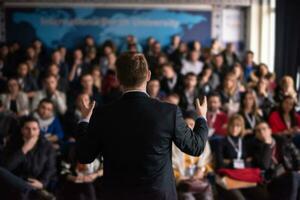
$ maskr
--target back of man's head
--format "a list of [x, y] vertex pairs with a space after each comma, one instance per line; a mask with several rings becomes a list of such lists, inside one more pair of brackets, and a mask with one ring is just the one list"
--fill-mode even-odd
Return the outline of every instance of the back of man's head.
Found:
[[119, 56], [119, 57], [116, 62], [117, 74], [117, 76], [119, 80], [121, 85], [132, 88], [133, 87], [138, 87], [140, 86], [147, 81], [148, 75], [148, 65], [146, 59], [143, 54], [137, 53], [124, 53]]

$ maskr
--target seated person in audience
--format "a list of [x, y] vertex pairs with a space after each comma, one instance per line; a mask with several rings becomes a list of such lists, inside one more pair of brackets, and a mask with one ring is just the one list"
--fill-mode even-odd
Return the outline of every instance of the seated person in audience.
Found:
[[181, 74], [184, 75], [188, 74], [189, 73], [193, 73], [197, 75], [199, 75], [201, 72], [203, 68], [204, 64], [200, 61], [199, 62], [200, 54], [198, 51], [194, 50], [192, 50], [189, 54], [189, 59], [187, 60], [184, 59], [182, 62]]
[[0, 95], [0, 99], [5, 109], [10, 111], [18, 116], [22, 116], [30, 114], [29, 113], [29, 100], [27, 94], [22, 91], [17, 79], [15, 78], [10, 78], [7, 83], [7, 87], [8, 89], [7, 93], [3, 94]]
[[61, 163], [60, 177], [61, 183], [60, 181], [60, 186], [58, 189], [58, 197], [61, 197], [61, 199], [74, 200], [95, 200], [102, 199], [97, 195], [101, 195], [101, 183], [99, 179], [103, 174], [103, 169], [102, 162], [97, 158], [92, 162], [88, 164], [81, 164], [76, 161], [75, 156], [76, 158], [75, 151], [75, 143], [69, 143], [66, 148], [67, 149], [63, 156]]
[[275, 106], [276, 104], [275, 100], [274, 100], [272, 95], [269, 90], [269, 86], [268, 88], [269, 83], [267, 79], [263, 78], [261, 78], [258, 82], [256, 88], [257, 99], [258, 107], [262, 110], [264, 119], [267, 120], [270, 113]]
[[220, 85], [220, 81], [219, 77], [213, 70], [213, 68], [209, 65], [205, 65], [203, 69], [199, 76], [199, 88], [203, 91], [202, 93], [206, 94], [206, 95], [212, 91], [213, 91]]
[[80, 78], [80, 76], [84, 73], [86, 73], [88, 69], [83, 60], [83, 55], [82, 50], [78, 48], [79, 49], [75, 49], [73, 53], [73, 61], [72, 61], [70, 73], [68, 74], [68, 78], [67, 76], [69, 82], [77, 82]]
[[262, 112], [257, 105], [256, 96], [255, 91], [250, 89], [246, 90], [241, 96], [240, 109], [239, 114], [244, 118], [245, 124], [245, 130], [244, 134], [247, 135], [252, 135], [253, 133], [253, 131], [257, 123], [263, 119], [263, 114]]
[[23, 62], [19, 64], [17, 70], [17, 76], [18, 82], [20, 85], [22, 90], [26, 93], [27, 93], [28, 97], [28, 98], [32, 98], [34, 95], [35, 91], [39, 90], [38, 89], [38, 86], [36, 81], [33, 77], [29, 72], [29, 67], [27, 63]]
[[43, 90], [37, 91], [33, 99], [32, 104], [32, 110], [34, 111], [38, 106], [40, 101], [45, 98], [51, 99], [55, 106], [55, 113], [58, 114], [63, 115], [66, 111], [67, 107], [66, 102], [66, 94], [58, 90], [58, 84], [56, 76], [49, 74], [44, 79]]
[[218, 93], [210, 93], [208, 97], [208, 107], [207, 118], [207, 122], [209, 129], [209, 136], [212, 137], [217, 136], [215, 135], [221, 136], [225, 136], [227, 132], [227, 127], [228, 117], [221, 109], [222, 106], [220, 97]]
[[286, 76], [282, 77], [279, 84], [275, 90], [275, 92], [274, 99], [278, 102], [282, 101], [282, 100], [285, 96], [289, 96], [293, 97], [297, 102], [297, 93], [295, 89], [295, 86], [293, 78], [290, 76]]
[[250, 81], [251, 79], [251, 74], [257, 70], [257, 66], [253, 59], [254, 59], [254, 53], [251, 51], [247, 51], [246, 54], [244, 64], [244, 77], [246, 81]]
[[187, 110], [193, 110], [195, 109], [194, 105], [196, 97], [197, 98], [199, 98], [199, 92], [197, 86], [197, 76], [193, 73], [187, 73], [184, 78], [184, 87], [180, 93], [180, 101], [179, 105], [184, 111]]
[[225, 66], [224, 62], [223, 57], [221, 54], [218, 54], [214, 56], [212, 61], [214, 72], [218, 77], [219, 78], [221, 83], [222, 83], [225, 76], [228, 73], [229, 69]]
[[180, 96], [176, 93], [171, 93], [165, 97], [164, 100], [166, 102], [171, 104], [179, 106], [178, 105], [180, 100]]
[[[196, 157], [190, 156], [182, 152], [173, 144], [172, 149], [172, 158], [173, 168], [177, 186], [178, 192], [178, 196], [179, 200], [188, 200], [192, 199], [203, 200], [212, 200], [213, 198], [212, 190], [211, 186], [206, 177], [207, 174], [212, 171], [211, 164], [212, 160], [212, 156], [210, 150], [209, 143], [207, 143], [203, 152], [200, 157]], [[184, 117], [187, 124], [189, 128], [193, 129], [195, 125], [195, 120], [197, 116], [194, 112], [187, 112]], [[190, 190], [186, 188], [186, 184], [190, 184], [196, 186], [198, 190]], [[199, 185], [203, 185], [200, 188]]]
[[60, 70], [59, 69], [60, 75], [61, 77], [66, 79], [69, 73], [69, 68], [66, 62], [64, 61], [60, 51], [59, 50], [55, 50], [55, 52], [54, 50], [51, 56], [51, 60], [50, 64], [55, 64], [60, 67], [59, 68]]
[[69, 107], [63, 119], [63, 123], [65, 135], [65, 139], [69, 142], [75, 142], [75, 136], [77, 132], [77, 126], [78, 122], [82, 119], [82, 116], [80, 111], [80, 107], [81, 99], [83, 99], [86, 103], [86, 105], [89, 105], [91, 101], [89, 95], [85, 93], [81, 93], [77, 96], [75, 105], [71, 107]]
[[268, 66], [266, 64], [262, 63], [260, 63], [257, 68], [257, 70], [253, 71], [251, 75], [250, 74], [251, 80], [251, 82], [255, 84], [256, 82], [257, 84], [259, 80], [263, 78], [265, 79], [269, 79], [270, 76], [275, 76], [270, 72], [269, 71]]
[[242, 65], [239, 63], [235, 63], [231, 71], [231, 72], [236, 75], [235, 76], [237, 81], [237, 86], [240, 92], [244, 92], [245, 91], [245, 87], [246, 81], [244, 78], [244, 73]]
[[230, 42], [226, 44], [226, 48], [223, 50], [221, 54], [222, 54], [226, 68], [231, 69], [236, 62], [239, 62], [238, 55], [237, 57], [236, 49], [234, 44]]
[[150, 80], [147, 84], [147, 92], [150, 96], [152, 98], [159, 99], [163, 99], [165, 95], [164, 93], [160, 91], [160, 84], [159, 80], [155, 79]]
[[174, 64], [174, 69], [176, 72], [176, 73], [180, 74], [182, 67], [182, 61], [185, 60], [188, 52], [188, 47], [186, 43], [185, 42], [181, 42], [179, 45], [178, 49], [177, 49], [170, 55], [170, 59]]
[[102, 84], [102, 88], [101, 93], [103, 97], [103, 103], [106, 104], [114, 101], [122, 96], [123, 93], [122, 93], [120, 84], [117, 78], [116, 73], [115, 71], [111, 71], [109, 70], [103, 80]]
[[0, 101], [0, 164], [2, 158], [1, 154], [6, 145], [8, 140], [18, 132], [16, 125], [18, 122], [18, 120], [16, 116], [11, 112], [6, 110], [3, 104], [2, 105], [2, 101]]
[[68, 87], [68, 83], [66, 79], [61, 77], [59, 71], [60, 69], [58, 65], [54, 64], [50, 64], [48, 67], [47, 72], [47, 74], [52, 75], [54, 75], [57, 79], [57, 84], [58, 84], [57, 88], [58, 90], [63, 92], [65, 93], [67, 91]]
[[293, 143], [285, 138], [277, 135], [272, 135], [272, 130], [266, 122], [261, 121], [256, 125], [255, 130], [255, 136], [251, 144], [251, 148], [253, 152], [253, 160], [252, 162], [254, 167], [258, 167], [264, 170], [264, 176], [265, 182], [269, 191], [270, 199], [274, 200], [285, 199], [294, 200], [299, 199], [300, 179], [299, 168], [300, 170], [300, 154], [299, 150], [295, 147]]
[[220, 89], [220, 94], [223, 107], [224, 111], [230, 116], [238, 112], [239, 108], [240, 98], [240, 92], [238, 87], [238, 83], [235, 74], [231, 73], [228, 73], [225, 78], [222, 86]]
[[[216, 151], [214, 155], [216, 160], [216, 168], [219, 169], [223, 168], [228, 169], [241, 169], [251, 167], [251, 160], [252, 162], [251, 152], [244, 138], [243, 139], [243, 135], [245, 128], [245, 123], [243, 117], [237, 114], [230, 117], [228, 124], [227, 131], [228, 129], [227, 136], [220, 140], [218, 142], [217, 146], [215, 147]], [[236, 200], [245, 199], [256, 199], [258, 198], [253, 198], [253, 194], [250, 193], [257, 188], [253, 188], [237, 189], [227, 190], [221, 187], [217, 187], [219, 194], [222, 199], [229, 200], [238, 199]]]
[[94, 65], [91, 70], [91, 74], [93, 78], [93, 84], [95, 88], [96, 88], [98, 92], [101, 92], [102, 88], [102, 73], [99, 65]]
[[173, 67], [170, 63], [169, 63], [162, 65], [162, 72], [163, 76], [161, 82], [161, 89], [167, 94], [180, 91], [180, 90], [182, 86], [182, 77], [181, 75], [176, 73]]
[[38, 121], [39, 122], [41, 135], [42, 135], [52, 144], [55, 149], [59, 149], [59, 144], [62, 140], [64, 136], [64, 134], [59, 118], [55, 116], [54, 107], [54, 106], [53, 102], [49, 99], [42, 99], [39, 104], [36, 112], [33, 113], [33, 115]]
[[293, 97], [291, 96], [285, 96], [280, 103], [278, 109], [272, 112], [269, 117], [268, 122], [272, 130], [273, 135], [274, 134], [285, 135], [290, 135], [290, 136], [296, 133], [300, 132], [300, 115], [295, 112], [295, 101]]
[[82, 74], [82, 76], [80, 78], [80, 92], [88, 94], [90, 98], [96, 102], [98, 106], [102, 104], [102, 95], [100, 93], [94, 85], [94, 80], [91, 74], [89, 73], [85, 73], [87, 74]]
[[0, 187], [6, 194], [9, 199], [36, 199], [32, 196], [27, 196], [38, 191], [47, 189], [49, 182], [54, 178], [56, 171], [56, 155], [54, 150], [49, 142], [45, 138], [40, 135], [39, 123], [34, 117], [24, 117], [21, 121], [21, 128], [20, 133], [10, 140], [4, 151], [3, 162], [3, 166], [6, 170], [1, 168], [0, 173]]

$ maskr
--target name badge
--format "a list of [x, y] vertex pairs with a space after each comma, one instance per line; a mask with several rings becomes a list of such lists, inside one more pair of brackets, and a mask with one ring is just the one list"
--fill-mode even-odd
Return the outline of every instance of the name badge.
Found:
[[240, 159], [234, 159], [233, 162], [233, 167], [236, 169], [241, 169], [245, 168], [245, 165], [244, 160]]

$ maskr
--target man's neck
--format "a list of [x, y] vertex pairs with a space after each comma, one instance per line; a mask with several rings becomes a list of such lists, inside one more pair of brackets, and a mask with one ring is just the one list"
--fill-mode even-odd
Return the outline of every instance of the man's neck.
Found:
[[124, 87], [124, 93], [133, 91], [137, 91], [146, 93], [146, 87], [144, 86], [140, 86], [142, 87]]

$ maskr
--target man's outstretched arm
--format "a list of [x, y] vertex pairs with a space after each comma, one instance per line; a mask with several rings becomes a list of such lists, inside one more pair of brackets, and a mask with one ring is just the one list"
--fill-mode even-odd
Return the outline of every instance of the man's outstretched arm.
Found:
[[190, 155], [197, 156], [199, 156], [204, 150], [208, 135], [208, 128], [206, 120], [206, 116], [207, 108], [206, 98], [204, 98], [204, 101], [201, 106], [200, 103], [198, 99], [196, 101], [196, 109], [198, 116], [196, 120], [194, 129], [192, 130], [188, 127], [184, 120], [180, 109], [178, 108], [177, 108], [175, 120], [175, 130], [173, 138], [173, 140], [176, 146], [182, 151]]

